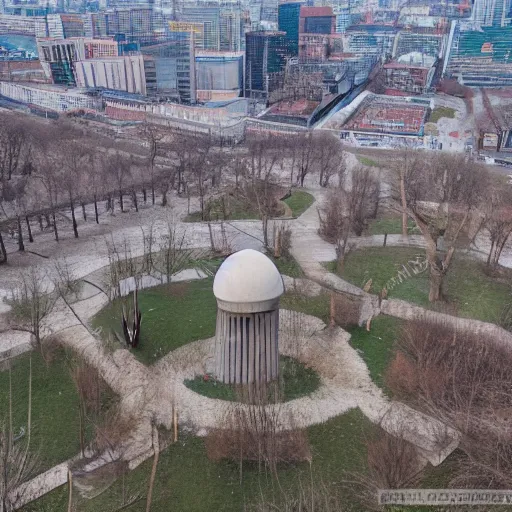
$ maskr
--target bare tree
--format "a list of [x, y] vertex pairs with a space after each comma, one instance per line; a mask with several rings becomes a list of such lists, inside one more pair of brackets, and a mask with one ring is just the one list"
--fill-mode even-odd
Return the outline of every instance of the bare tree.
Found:
[[304, 133], [300, 133], [296, 139], [296, 143], [298, 147], [297, 170], [297, 182], [303, 187], [306, 176], [315, 169], [315, 166], [318, 154], [316, 146], [316, 138], [311, 131]]
[[39, 155], [37, 171], [37, 176], [41, 181], [46, 192], [46, 201], [52, 216], [55, 239], [58, 243], [59, 239], [58, 229], [56, 219], [56, 213], [59, 206], [59, 200], [61, 188], [60, 186], [59, 175], [56, 169], [56, 163], [51, 159], [50, 152], [53, 154], [53, 152], [50, 148], [50, 151]]
[[401, 207], [402, 223], [402, 236], [408, 237], [408, 215], [407, 190], [410, 185], [411, 180], [413, 180], [415, 175], [425, 166], [425, 160], [424, 155], [416, 151], [405, 148], [399, 153], [395, 163], [391, 169], [395, 176], [398, 187], [398, 194]]
[[119, 197], [120, 206], [121, 212], [124, 212], [124, 196], [126, 183], [130, 176], [130, 169], [131, 163], [129, 158], [123, 155], [118, 151], [108, 159], [108, 171], [111, 176]]
[[345, 159], [339, 139], [330, 133], [320, 133], [316, 138], [315, 144], [316, 148], [316, 161], [315, 166], [318, 170], [319, 178], [319, 185], [322, 187], [328, 187], [331, 177], [342, 171], [343, 175], [346, 167]]
[[[148, 151], [147, 158], [148, 162], [152, 204], [155, 205], [155, 188], [156, 180], [155, 163], [160, 147], [163, 138], [163, 134], [159, 132], [155, 126], [148, 123], [144, 123], [142, 134], [144, 136]], [[143, 188], [144, 198], [144, 202], [146, 202], [146, 187]]]
[[42, 274], [33, 267], [31, 267], [20, 275], [17, 285], [11, 291], [11, 295], [7, 302], [11, 306], [10, 317], [10, 322], [15, 329], [27, 331], [33, 335], [36, 346], [41, 349], [41, 333], [42, 323], [52, 310], [57, 296], [52, 291], [52, 286], [50, 281], [45, 274]]
[[[477, 234], [469, 232], [475, 215], [480, 215], [478, 210], [484, 199], [488, 185], [488, 174], [485, 168], [460, 156], [440, 155], [430, 159], [429, 165], [415, 166], [405, 184], [408, 215], [412, 217], [421, 232], [426, 244], [426, 253], [430, 269], [430, 280], [429, 301], [434, 302], [442, 297], [443, 280], [450, 267], [456, 248], [462, 244], [466, 234], [466, 245], [471, 242]], [[442, 236], [445, 247], [444, 252], [438, 246], [438, 240]]]
[[28, 144], [26, 128], [23, 122], [11, 115], [4, 115], [0, 119], [0, 180], [11, 180], [12, 176], [21, 170], [23, 162], [23, 152], [26, 148], [24, 147]]
[[512, 233], [512, 192], [509, 186], [505, 188], [502, 186], [493, 187], [489, 192], [484, 209], [484, 226], [489, 237], [491, 244], [487, 260], [487, 265], [496, 268], [499, 262], [502, 252], [506, 245]]
[[319, 209], [320, 223], [319, 233], [329, 241], [335, 244], [336, 250], [338, 271], [342, 270], [344, 262], [348, 249], [348, 241], [350, 234], [361, 236], [375, 208], [375, 203], [378, 199], [378, 185], [370, 169], [359, 167], [352, 172], [352, 181], [350, 190], [339, 189], [331, 190], [323, 207]]
[[65, 147], [61, 149], [61, 155], [62, 171], [59, 180], [62, 188], [66, 193], [71, 212], [74, 237], [78, 239], [78, 227], [75, 212], [76, 203], [79, 202], [83, 189], [83, 185], [85, 176], [89, 167], [88, 163], [89, 155], [85, 150], [81, 144], [75, 143], [68, 143]]

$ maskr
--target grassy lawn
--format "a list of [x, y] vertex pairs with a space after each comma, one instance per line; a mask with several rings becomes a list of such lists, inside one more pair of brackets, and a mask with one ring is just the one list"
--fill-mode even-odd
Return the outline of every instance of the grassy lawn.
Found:
[[370, 167], [383, 167], [380, 163], [373, 159], [365, 156], [360, 155], [356, 155], [359, 162], [363, 165]]
[[330, 295], [327, 293], [323, 293], [316, 297], [306, 297], [290, 292], [284, 294], [281, 298], [280, 304], [281, 308], [296, 311], [320, 318], [322, 320], [327, 324], [329, 323], [330, 315]]
[[[386, 216], [376, 219], [372, 219], [368, 225], [367, 234], [371, 235], [388, 234], [402, 234], [402, 221], [401, 217], [395, 216]], [[408, 234], [418, 234], [419, 230], [417, 229], [413, 220], [409, 219], [408, 222]]]
[[[213, 293], [213, 277], [201, 280], [167, 284], [147, 289], [139, 292], [139, 306], [142, 313], [142, 326], [140, 344], [133, 354], [145, 364], [152, 364], [172, 350], [190, 342], [211, 337], [215, 335], [216, 303]], [[280, 302], [283, 308], [293, 309], [322, 318], [325, 322], [329, 314], [329, 298], [321, 297], [312, 298], [298, 297], [285, 294]], [[114, 338], [116, 331], [121, 333], [121, 300], [115, 300], [99, 312], [93, 319], [93, 327], [102, 329], [104, 339]], [[293, 277], [300, 277], [302, 274], [298, 265], [294, 260], [285, 260], [281, 258], [273, 260], [280, 271]]]
[[372, 320], [371, 326], [371, 330], [367, 332], [366, 327], [357, 327], [350, 330], [351, 335], [350, 344], [358, 351], [368, 367], [372, 379], [377, 385], [385, 390], [384, 377], [387, 368], [393, 356], [393, 347], [402, 324], [401, 320], [391, 317], [381, 315]]
[[[456, 255], [449, 271], [445, 279], [445, 292], [449, 305], [455, 308], [457, 315], [496, 323], [499, 319], [504, 305], [510, 302], [511, 294], [510, 287], [502, 281], [487, 276], [483, 271], [483, 263]], [[368, 280], [372, 279], [371, 293], [379, 293], [389, 280], [396, 275], [401, 266], [414, 259], [418, 256], [424, 256], [424, 250], [417, 248], [380, 247], [361, 249], [350, 253], [346, 261], [342, 277], [348, 281], [358, 286], [363, 286]], [[421, 274], [408, 278], [387, 292], [389, 297], [402, 299], [424, 306], [429, 306], [428, 297], [428, 271]], [[329, 264], [329, 268], [334, 268], [333, 264]]]
[[[80, 449], [79, 438], [78, 396], [68, 368], [64, 351], [59, 349], [47, 366], [38, 351], [16, 357], [12, 362], [13, 418], [13, 428], [15, 437], [19, 434], [21, 429], [26, 429], [27, 425], [29, 374], [30, 357], [32, 360], [32, 426], [31, 451], [38, 454], [39, 461], [38, 472], [41, 472], [78, 454]], [[9, 398], [9, 370], [0, 371], [0, 423], [8, 422]]]
[[292, 214], [294, 218], [299, 216], [303, 213], [313, 204], [315, 200], [313, 196], [307, 192], [299, 190], [294, 190], [290, 196], [282, 201], [289, 206], [292, 211]]
[[[318, 374], [312, 369], [292, 358], [281, 355], [279, 363], [280, 367], [279, 397], [281, 402], [286, 402], [312, 393], [320, 386], [320, 379]], [[204, 376], [197, 376], [194, 380], [185, 380], [185, 385], [197, 393], [213, 398], [230, 401], [239, 401], [239, 396], [236, 386], [225, 384], [216, 380], [210, 376], [207, 380]], [[274, 396], [275, 388], [269, 388], [269, 392]]]
[[440, 118], [444, 117], [449, 118], [455, 118], [456, 112], [453, 108], [445, 107], [436, 107], [432, 112], [428, 121], [433, 123], [437, 123], [438, 122]]
[[291, 257], [287, 258], [283, 257], [277, 258], [273, 257], [270, 253], [266, 255], [273, 261], [280, 273], [287, 276], [297, 278], [304, 277], [303, 271], [295, 259]]
[[[221, 199], [216, 199], [211, 201], [210, 220], [214, 221], [221, 220], [233, 220], [258, 219], [259, 215], [256, 209], [245, 200], [229, 196], [225, 203], [226, 215], [224, 213], [224, 209]], [[202, 221], [201, 211], [191, 213], [184, 218], [184, 222], [195, 222]]]
[[[227, 512], [243, 512], [245, 504], [255, 502], [263, 497], [279, 497], [282, 490], [286, 492], [297, 492], [299, 487], [309, 484], [311, 479], [339, 491], [343, 480], [347, 478], [345, 471], [364, 470], [365, 463], [364, 436], [371, 430], [371, 424], [356, 408], [323, 424], [311, 427], [307, 430], [313, 456], [310, 472], [310, 463], [282, 466], [279, 471], [279, 484], [265, 472], [259, 472], [255, 464], [245, 463], [241, 482], [238, 464], [229, 461], [213, 462], [207, 459], [203, 440], [195, 437], [181, 437], [180, 441], [160, 454], [151, 512], [167, 512], [174, 510], [181, 512], [203, 512], [207, 510]], [[80, 504], [79, 511], [84, 512], [111, 512], [122, 504], [123, 486], [125, 494], [129, 496], [140, 493], [144, 499], [133, 505], [123, 509], [129, 512], [143, 512], [146, 506], [145, 497], [152, 463], [151, 459], [118, 481], [99, 497]], [[56, 490], [23, 509], [26, 512], [65, 512], [67, 508], [67, 489], [63, 487]]]
[[[133, 354], [146, 364], [151, 364], [173, 350], [189, 342], [213, 336], [215, 332], [216, 304], [212, 289], [213, 283], [213, 278], [187, 282], [173, 283], [144, 290], [139, 293], [139, 304], [142, 315], [142, 326], [140, 344]], [[121, 301], [117, 300], [107, 306], [94, 317], [93, 322], [94, 327], [101, 327], [106, 336], [112, 335], [114, 331], [120, 332], [121, 312]]]

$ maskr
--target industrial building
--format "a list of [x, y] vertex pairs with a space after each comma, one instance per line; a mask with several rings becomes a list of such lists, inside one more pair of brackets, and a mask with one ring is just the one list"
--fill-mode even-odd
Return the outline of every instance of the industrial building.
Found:
[[245, 97], [266, 99], [271, 91], [277, 88], [280, 77], [285, 66], [288, 52], [286, 38], [284, 32], [276, 31], [260, 31], [246, 33], [246, 62], [245, 85]]

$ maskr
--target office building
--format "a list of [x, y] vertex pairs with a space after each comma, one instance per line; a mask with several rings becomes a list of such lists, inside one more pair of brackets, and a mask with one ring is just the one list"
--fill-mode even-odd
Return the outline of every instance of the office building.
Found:
[[512, 0], [475, 0], [473, 10], [472, 19], [481, 27], [502, 27], [509, 26], [511, 23], [512, 11]]
[[243, 94], [244, 74], [244, 52], [226, 52], [206, 51], [196, 52], [195, 58], [196, 68], [196, 78], [197, 100], [203, 102], [225, 100], [236, 98]]
[[198, 23], [203, 25], [203, 49], [208, 50], [220, 50], [220, 7], [184, 7], [180, 16], [180, 21]]
[[299, 30], [300, 10], [303, 3], [301, 2], [290, 2], [288, 3], [279, 4], [278, 21], [278, 25], [279, 31], [282, 31], [286, 33], [285, 39], [286, 38], [288, 50], [290, 56], [298, 56], [299, 38]]
[[287, 52], [287, 48], [286, 33], [278, 31], [260, 31], [246, 33], [246, 59], [245, 92], [246, 97], [266, 99], [271, 91], [276, 88], [286, 64]]
[[143, 57], [140, 55], [122, 56], [111, 56], [99, 58], [92, 58], [76, 62], [74, 72], [77, 87], [88, 88], [103, 88], [145, 95], [146, 93], [146, 82]]
[[49, 38], [38, 40], [38, 52], [40, 61], [47, 77], [51, 79], [54, 84], [72, 86], [77, 86], [75, 70], [78, 62], [96, 58], [115, 57], [118, 55], [118, 46], [116, 42], [112, 40], [97, 40], [86, 38], [76, 38], [64, 39]]
[[163, 99], [173, 99], [185, 104], [196, 103], [196, 89], [194, 47], [194, 40], [193, 33], [187, 32], [170, 32], [169, 40], [158, 44], [141, 47], [141, 52], [144, 57], [144, 65], [146, 80], [146, 91], [148, 95]]

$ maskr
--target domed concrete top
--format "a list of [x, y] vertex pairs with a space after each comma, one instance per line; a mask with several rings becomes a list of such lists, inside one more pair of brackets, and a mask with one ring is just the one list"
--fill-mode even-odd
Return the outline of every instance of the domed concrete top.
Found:
[[226, 259], [217, 271], [214, 282], [213, 291], [220, 308], [228, 311], [240, 313], [250, 313], [270, 310], [276, 308], [278, 299], [284, 292], [283, 280], [277, 268], [269, 258], [260, 252], [252, 249], [244, 249], [233, 254]]

